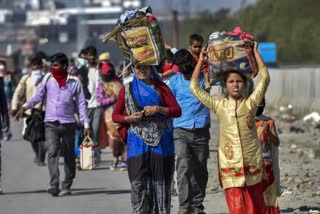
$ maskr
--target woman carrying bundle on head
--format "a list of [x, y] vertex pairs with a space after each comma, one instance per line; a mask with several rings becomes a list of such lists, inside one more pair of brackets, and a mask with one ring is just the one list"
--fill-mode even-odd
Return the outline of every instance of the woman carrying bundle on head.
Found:
[[129, 127], [126, 140], [127, 146], [127, 154], [128, 172], [131, 185], [131, 200], [133, 208], [135, 214], [141, 213], [156, 214], [161, 214], [170, 213], [171, 203], [170, 191], [171, 183], [174, 167], [174, 150], [173, 135], [170, 118], [181, 116], [181, 109], [172, 93], [166, 84], [152, 76], [152, 67], [148, 65], [147, 66], [135, 65], [134, 70], [135, 75], [132, 81], [124, 86], [120, 91], [112, 116], [113, 121]]

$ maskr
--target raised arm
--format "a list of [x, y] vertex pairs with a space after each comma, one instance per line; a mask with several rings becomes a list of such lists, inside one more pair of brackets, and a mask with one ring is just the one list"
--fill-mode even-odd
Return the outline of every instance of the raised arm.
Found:
[[258, 44], [255, 40], [254, 45], [253, 52], [258, 66], [260, 75], [258, 83], [257, 83], [254, 91], [250, 96], [249, 98], [254, 105], [257, 106], [260, 104], [263, 98], [264, 97], [270, 82], [270, 78], [268, 70], [265, 65], [258, 51]]
[[216, 108], [217, 104], [220, 99], [212, 97], [209, 93], [200, 87], [200, 80], [199, 78], [202, 66], [207, 62], [207, 55], [205, 49], [203, 48], [200, 54], [200, 57], [198, 62], [193, 72], [190, 83], [190, 90], [193, 95], [203, 104], [208, 108], [216, 112]]

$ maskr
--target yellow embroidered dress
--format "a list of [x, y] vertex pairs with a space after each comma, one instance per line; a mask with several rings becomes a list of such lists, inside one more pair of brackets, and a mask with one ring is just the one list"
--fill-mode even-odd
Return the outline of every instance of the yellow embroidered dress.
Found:
[[205, 91], [199, 87], [199, 79], [191, 79], [190, 89], [194, 96], [198, 98], [200, 102], [204, 104], [216, 114], [220, 122], [220, 139], [218, 156], [219, 164], [219, 174], [222, 185], [224, 189], [235, 187], [251, 186], [260, 182], [262, 178], [262, 170], [263, 166], [262, 153], [259, 141], [258, 140], [255, 122], [255, 117], [256, 111], [264, 96], [270, 81], [269, 74], [267, 68], [264, 67], [259, 70], [260, 78], [253, 93], [248, 98], [244, 98], [237, 101], [230, 97], [226, 98], [219, 98], [213, 97]]

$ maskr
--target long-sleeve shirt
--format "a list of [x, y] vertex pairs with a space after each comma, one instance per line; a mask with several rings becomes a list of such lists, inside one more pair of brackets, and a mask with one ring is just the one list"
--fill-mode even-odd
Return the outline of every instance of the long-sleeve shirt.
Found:
[[219, 175], [224, 189], [235, 187], [251, 186], [260, 182], [262, 178], [262, 171], [263, 167], [261, 147], [258, 138], [255, 123], [255, 117], [256, 111], [264, 96], [270, 81], [268, 70], [265, 67], [260, 69], [260, 78], [253, 93], [247, 98], [236, 100], [230, 97], [224, 98], [213, 97], [205, 91], [199, 86], [199, 79], [191, 79], [190, 88], [191, 91], [199, 100], [216, 114], [220, 122], [219, 164]]
[[116, 100], [120, 90], [122, 87], [122, 86], [121, 82], [115, 79], [108, 82], [99, 82], [98, 85], [96, 92], [97, 99], [100, 104], [100, 106], [105, 107], [105, 108], [110, 106], [113, 105]]
[[[165, 83], [161, 81], [155, 80], [154, 83], [154, 87], [158, 92], [159, 93], [164, 106], [168, 107], [169, 111], [169, 113], [168, 117], [172, 118], [181, 116], [181, 111], [180, 107], [172, 93]], [[125, 87], [122, 87], [119, 93], [117, 101], [114, 107], [113, 113], [112, 116], [113, 121], [117, 123], [125, 123], [124, 117], [126, 116], [125, 107]]]
[[[23, 105], [26, 109], [33, 108], [37, 103], [41, 102], [44, 96], [46, 96], [46, 105], [45, 122], [49, 122], [58, 121], [62, 124], [75, 122], [75, 116], [74, 118], [75, 111], [74, 104], [78, 110], [80, 115], [80, 119], [84, 124], [85, 128], [89, 128], [89, 121], [88, 116], [86, 110], [86, 103], [83, 90], [80, 81], [76, 78], [68, 75], [65, 86], [60, 88], [57, 81], [48, 73], [43, 79], [35, 95]], [[75, 105], [73, 99], [75, 98]]]
[[[210, 127], [210, 110], [197, 99], [190, 91], [190, 80], [186, 80], [182, 73], [174, 75], [170, 79], [169, 86], [172, 92], [180, 106], [182, 111], [181, 117], [173, 119], [173, 128], [205, 128]], [[205, 81], [202, 74], [200, 81], [200, 87], [204, 89]]]
[[100, 105], [97, 99], [96, 92], [98, 85], [100, 77], [99, 78], [99, 73], [98, 69], [94, 67], [90, 67], [88, 70], [88, 86], [87, 86], [89, 91], [91, 95], [90, 99], [88, 101], [88, 108], [95, 108], [99, 106], [101, 106]]
[[[15, 91], [11, 102], [11, 106], [12, 110], [19, 110], [19, 108], [23, 103], [24, 102], [28, 100], [35, 94], [37, 89], [40, 85], [41, 84], [36, 85], [33, 83], [29, 75], [24, 75], [19, 82], [17, 87]], [[39, 103], [33, 108], [40, 109], [41, 107], [41, 103]], [[27, 110], [29, 111], [26, 111], [26, 114], [31, 115], [31, 110]]]

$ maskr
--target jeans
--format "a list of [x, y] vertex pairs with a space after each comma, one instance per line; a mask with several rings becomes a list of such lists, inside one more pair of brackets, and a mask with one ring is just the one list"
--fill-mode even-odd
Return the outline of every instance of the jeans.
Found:
[[177, 174], [177, 181], [179, 196], [179, 205], [180, 209], [186, 209], [190, 210], [196, 208], [203, 210], [204, 208], [203, 203], [206, 193], [206, 187], [208, 179], [207, 162], [209, 155], [209, 145], [208, 145], [210, 137], [209, 128], [190, 129], [174, 128], [174, 134], [175, 150], [177, 158], [176, 166]]
[[61, 185], [63, 189], [70, 189], [76, 174], [75, 167], [76, 163], [75, 163], [74, 140], [76, 124], [72, 123], [66, 124], [62, 124], [54, 122], [47, 122], [45, 125], [46, 143], [47, 147], [48, 159], [48, 164], [50, 179], [50, 186], [59, 188], [59, 158], [61, 153], [63, 152], [64, 164], [65, 178]]
[[[99, 145], [99, 139], [100, 125], [102, 113], [102, 109], [101, 107], [98, 107], [94, 108], [88, 108], [87, 111], [89, 117], [90, 123], [90, 136], [94, 144], [95, 145]], [[95, 152], [95, 156], [99, 158], [98, 159], [100, 158], [100, 151], [99, 147], [96, 147]]]

